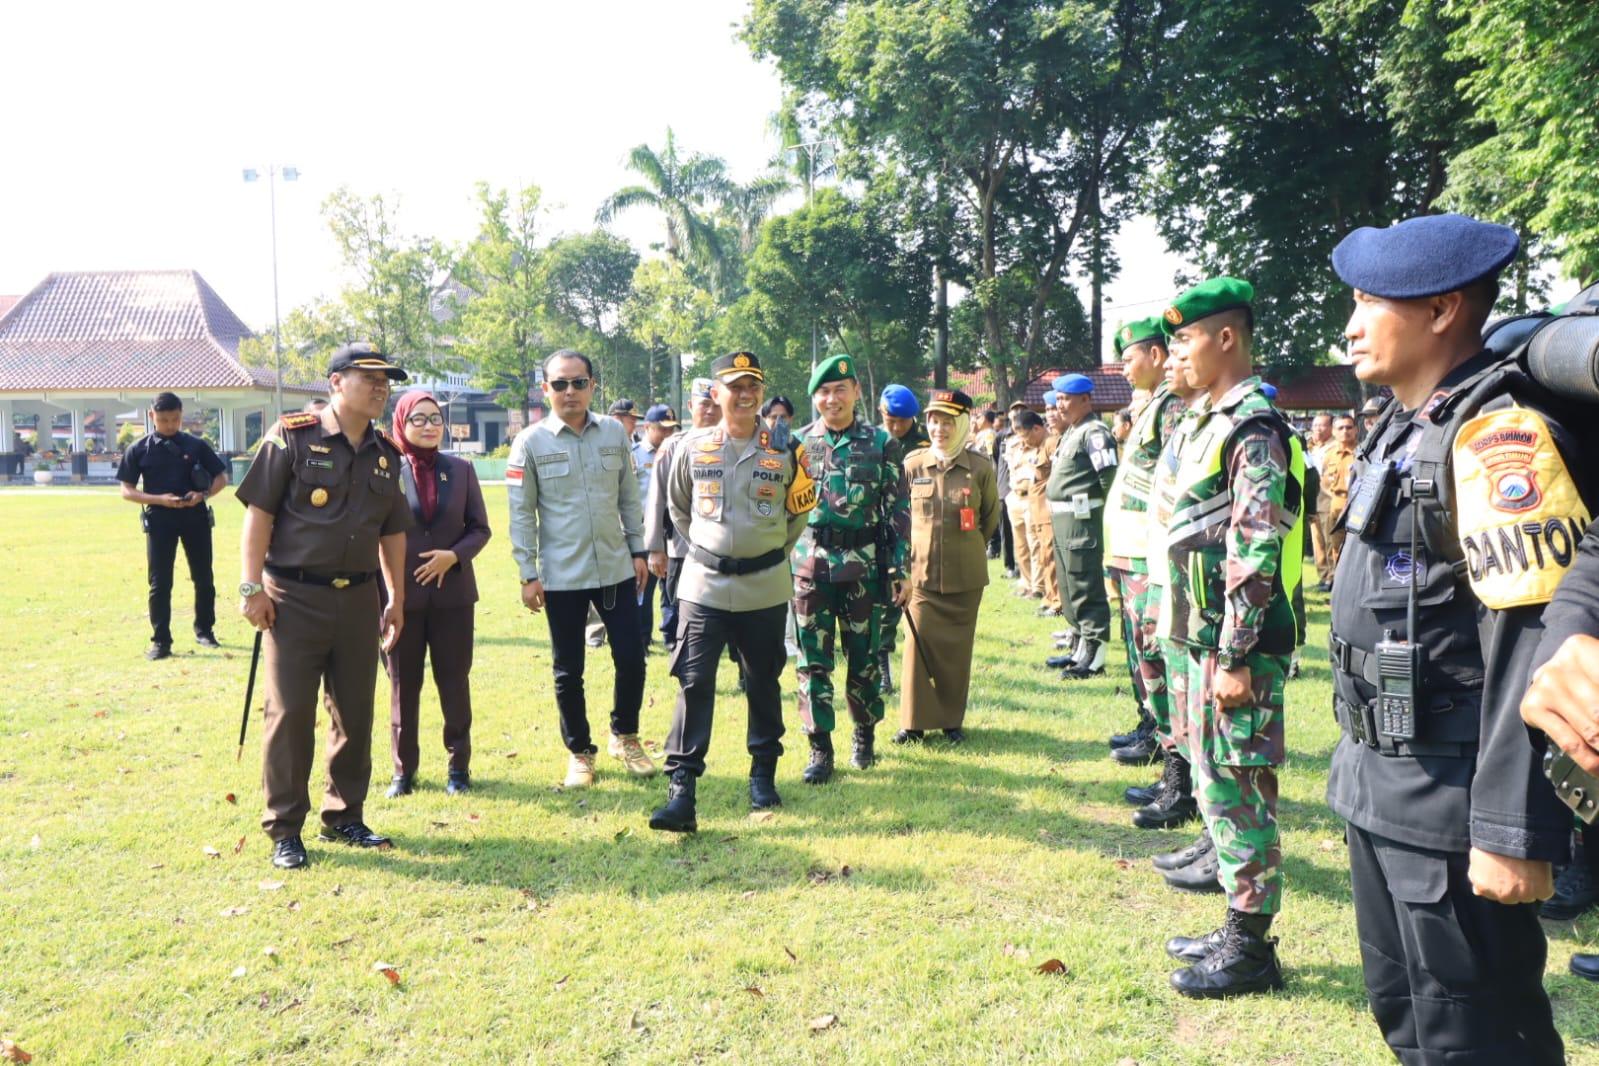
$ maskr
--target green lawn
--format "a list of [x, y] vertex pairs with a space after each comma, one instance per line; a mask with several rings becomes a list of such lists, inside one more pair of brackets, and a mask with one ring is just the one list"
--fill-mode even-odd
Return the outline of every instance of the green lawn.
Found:
[[[314, 844], [309, 870], [276, 872], [259, 825], [259, 713], [242, 764], [234, 759], [250, 635], [224, 594], [219, 653], [187, 643], [188, 584], [175, 594], [176, 658], [147, 664], [142, 543], [135, 511], [108, 490], [0, 491], [0, 1033], [45, 1063], [200, 1063], [641, 1062], [1377, 1064], [1391, 1061], [1365, 1008], [1340, 826], [1322, 799], [1334, 728], [1327, 667], [1314, 662], [1289, 690], [1290, 763], [1282, 773], [1287, 899], [1279, 923], [1286, 993], [1227, 1003], [1186, 1002], [1167, 988], [1166, 936], [1206, 932], [1221, 919], [1222, 899], [1171, 892], [1144, 860], [1193, 836], [1134, 830], [1120, 791], [1153, 775], [1111, 763], [1103, 738], [1134, 719], [1118, 654], [1107, 678], [1065, 686], [1039, 667], [1051, 629], [1000, 582], [986, 600], [966, 749], [892, 747], [871, 772], [844, 770], [822, 790], [799, 783], [803, 744], [794, 721], [778, 779], [786, 805], [764, 822], [750, 819], [744, 792], [742, 701], [724, 670], [722, 718], [700, 797], [700, 834], [683, 839], [651, 833], [645, 822], [665, 783], [634, 784], [603, 756], [597, 787], [566, 794], [544, 623], [521, 610], [504, 530], [503, 491], [487, 489], [499, 534], [480, 561], [474, 781], [470, 798], [445, 797], [436, 703], [426, 703], [422, 791], [399, 802], [380, 798], [389, 767], [386, 728], [374, 736], [375, 787], [367, 819], [398, 846], [378, 855]], [[1549, 984], [1573, 1063], [1599, 1063], [1598, 989], [1565, 973], [1568, 954], [1599, 940], [1599, 922], [1553, 925]], [[663, 741], [675, 692], [661, 657], [651, 657], [643, 735]], [[234, 586], [240, 507], [219, 498], [217, 584]], [[589, 668], [592, 719], [603, 729], [611, 666], [604, 655]], [[1311, 649], [1324, 646], [1326, 602], [1316, 601]], [[1065, 964], [1063, 976], [1037, 972], [1051, 958]]]

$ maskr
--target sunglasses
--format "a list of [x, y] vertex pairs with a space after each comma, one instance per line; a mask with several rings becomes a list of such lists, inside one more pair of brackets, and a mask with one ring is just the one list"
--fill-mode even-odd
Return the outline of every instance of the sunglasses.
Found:
[[588, 377], [579, 377], [571, 379], [554, 379], [547, 382], [550, 388], [558, 393], [567, 391], [568, 386], [577, 391], [585, 390], [590, 386], [592, 379]]
[[409, 425], [419, 428], [427, 426], [441, 426], [445, 423], [442, 414], [436, 413], [430, 415], [426, 414], [414, 414], [405, 419]]

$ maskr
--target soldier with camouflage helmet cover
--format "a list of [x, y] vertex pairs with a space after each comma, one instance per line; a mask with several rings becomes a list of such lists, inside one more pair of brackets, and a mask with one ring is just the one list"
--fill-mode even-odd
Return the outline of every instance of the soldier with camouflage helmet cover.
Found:
[[802, 778], [809, 784], [824, 784], [832, 775], [834, 759], [831, 735], [835, 722], [834, 646], [836, 630], [847, 659], [845, 694], [854, 729], [851, 764], [861, 770], [873, 764], [875, 728], [885, 715], [879, 684], [877, 616], [873, 609], [880, 598], [902, 608], [909, 592], [906, 580], [910, 511], [900, 443], [890, 434], [856, 418], [860, 389], [853, 356], [837, 354], [816, 366], [808, 387], [821, 417], [800, 432], [809, 474], [817, 488], [817, 503], [792, 556], [795, 590], [794, 602], [800, 646], [798, 711], [812, 751]]
[[1182, 705], [1200, 812], [1216, 844], [1218, 879], [1230, 903], [1224, 925], [1205, 936], [1172, 938], [1167, 953], [1192, 965], [1171, 975], [1172, 985], [1183, 995], [1210, 999], [1282, 988], [1274, 940], [1266, 935], [1282, 899], [1281, 847], [1276, 815], [1277, 767], [1284, 756], [1283, 689], [1295, 635], [1293, 611], [1280, 576], [1284, 541], [1300, 511], [1303, 471], [1292, 469], [1288, 424], [1264, 396], [1251, 368], [1252, 286], [1238, 279], [1217, 277], [1183, 293], [1163, 315], [1171, 356], [1182, 364], [1189, 383], [1201, 391], [1184, 414], [1175, 445], [1162, 456], [1156, 490], [1166, 522], [1165, 548], [1170, 572], [1161, 608], [1160, 633], [1173, 642], [1169, 700]]

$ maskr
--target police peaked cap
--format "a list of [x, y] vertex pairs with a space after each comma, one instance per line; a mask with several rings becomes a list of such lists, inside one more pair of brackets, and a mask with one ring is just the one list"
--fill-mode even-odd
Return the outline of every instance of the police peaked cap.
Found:
[[973, 401], [969, 395], [960, 390], [935, 390], [930, 394], [927, 409], [930, 413], [934, 411], [957, 417], [970, 412], [973, 406]]
[[1512, 228], [1457, 214], [1444, 214], [1416, 217], [1385, 228], [1363, 227], [1348, 234], [1332, 251], [1331, 262], [1338, 277], [1353, 288], [1377, 297], [1392, 299], [1416, 299], [1459, 290], [1479, 281], [1493, 278], [1517, 256], [1520, 239]]
[[717, 381], [728, 382], [748, 377], [764, 383], [764, 372], [757, 356], [747, 351], [738, 351], [721, 356], [711, 363], [711, 373]]
[[887, 415], [898, 418], [913, 418], [922, 411], [919, 403], [910, 389], [901, 384], [891, 384], [885, 387], [880, 398], [880, 408]]

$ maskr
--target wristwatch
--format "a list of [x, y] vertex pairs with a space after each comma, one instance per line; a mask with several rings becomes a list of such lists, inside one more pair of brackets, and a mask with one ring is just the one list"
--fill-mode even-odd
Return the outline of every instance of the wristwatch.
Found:
[[246, 581], [239, 584], [239, 593], [242, 598], [248, 598], [264, 591], [264, 584]]

